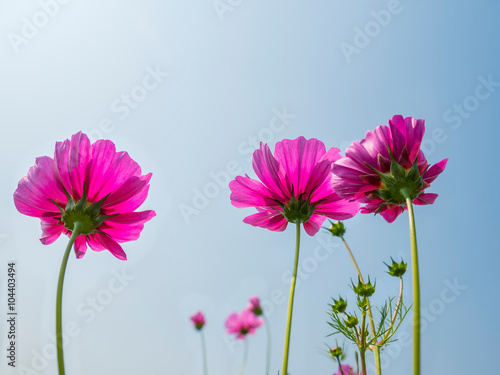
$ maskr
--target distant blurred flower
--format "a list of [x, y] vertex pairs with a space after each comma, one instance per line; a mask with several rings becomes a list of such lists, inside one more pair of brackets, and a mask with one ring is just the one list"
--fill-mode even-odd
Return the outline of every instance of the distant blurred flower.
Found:
[[[334, 375], [342, 375], [342, 372], [343, 372], [344, 375], [357, 375], [359, 374], [355, 373], [352, 367], [348, 365], [344, 364], [342, 364], [341, 367], [342, 367], [342, 371], [341, 371], [339, 367], [339, 371], [333, 374]], [[362, 372], [360, 372], [360, 375], [362, 375]]]
[[350, 202], [341, 198], [332, 188], [332, 164], [340, 158], [339, 149], [333, 147], [327, 152], [323, 143], [316, 139], [306, 140], [303, 136], [293, 140], [286, 139], [276, 143], [274, 157], [267, 144], [261, 143], [260, 149], [256, 150], [253, 155], [253, 168], [260, 181], [252, 179], [247, 175], [238, 177], [229, 184], [231, 191], [231, 202], [236, 208], [256, 207], [259, 212], [243, 219], [245, 223], [275, 231], [282, 231], [286, 229], [288, 222], [295, 223], [302, 223], [306, 232], [311, 236], [317, 233], [326, 217], [341, 220], [350, 218], [358, 212], [360, 206], [355, 202]]
[[260, 300], [259, 297], [255, 296], [254, 296], [250, 298], [248, 306], [248, 310], [252, 311], [255, 315], [260, 316], [263, 314], [263, 310], [260, 304]]
[[201, 330], [205, 324], [205, 318], [202, 312], [201, 311], [194, 314], [190, 317], [190, 318], [194, 325], [197, 330]]
[[342, 197], [365, 204], [361, 209], [361, 213], [380, 213], [389, 222], [393, 222], [406, 208], [405, 201], [407, 196], [417, 205], [433, 204], [438, 195], [424, 192], [445, 168], [448, 159], [444, 159], [431, 167], [420, 148], [425, 130], [424, 120], [396, 115], [389, 122], [389, 126], [378, 126], [375, 130], [367, 132], [365, 138], [360, 142], [354, 142], [346, 151], [346, 156], [336, 161], [333, 166], [334, 179], [333, 186], [336, 192]]
[[80, 132], [63, 142], [56, 142], [54, 158], [43, 156], [37, 158], [34, 166], [30, 168], [26, 177], [21, 179], [14, 194], [14, 202], [17, 209], [23, 214], [41, 219], [42, 236], [40, 240], [44, 245], [52, 244], [63, 232], [69, 237], [74, 229], [74, 223], [79, 222], [78, 235], [75, 241], [74, 248], [77, 258], [82, 258], [87, 251], [87, 244], [95, 251], [109, 250], [117, 259], [126, 260], [126, 255], [119, 243], [138, 239], [145, 223], [156, 215], [152, 210], [134, 212], [146, 199], [152, 174], [142, 175], [140, 166], [125, 152], [116, 152], [114, 142], [107, 140], [99, 140], [92, 144], [84, 133]]
[[227, 333], [235, 334], [238, 339], [245, 339], [246, 335], [255, 333], [256, 329], [262, 325], [263, 321], [255, 315], [251, 310], [245, 309], [240, 314], [234, 313], [230, 314], [226, 321], [226, 327]]

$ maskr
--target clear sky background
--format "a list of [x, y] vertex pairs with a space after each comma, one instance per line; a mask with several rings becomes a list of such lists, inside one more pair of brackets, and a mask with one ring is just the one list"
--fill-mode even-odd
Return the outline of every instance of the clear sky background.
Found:
[[[497, 353], [498, 269], [498, 150], [500, 105], [499, 1], [490, 0], [458, 1], [402, 0], [360, 2], [344, 1], [251, 1], [247, 0], [133, 1], [0, 1], [0, 208], [0, 314], [0, 374], [56, 374], [53, 342], [56, 281], [66, 237], [47, 247], [40, 243], [40, 221], [17, 213], [11, 195], [39, 155], [53, 156], [54, 144], [83, 129], [93, 139], [108, 138], [140, 164], [144, 173], [153, 172], [150, 193], [142, 209], [154, 209], [158, 215], [146, 225], [139, 241], [123, 245], [129, 261], [119, 261], [108, 252], [88, 252], [81, 261], [71, 256], [65, 282], [64, 321], [70, 323], [65, 354], [68, 375], [140, 374], [201, 375], [200, 341], [188, 318], [199, 309], [205, 313], [210, 375], [236, 375], [244, 346], [224, 334], [224, 321], [231, 312], [243, 310], [250, 295], [258, 294], [265, 303], [273, 331], [272, 374], [281, 367], [289, 278], [293, 260], [294, 229], [276, 233], [241, 223], [254, 209], [234, 209], [229, 201], [228, 176], [246, 173], [255, 178], [249, 157], [260, 139], [273, 147], [281, 138], [319, 138], [329, 147], [344, 148], [396, 114], [426, 119], [425, 152], [430, 164], [449, 157], [448, 167], [428, 191], [440, 194], [434, 205], [416, 209], [425, 328], [422, 335], [422, 374], [491, 373]], [[340, 242], [321, 232], [313, 237], [303, 235], [301, 255], [301, 282], [296, 294], [289, 370], [292, 375], [331, 375], [337, 367], [322, 351], [334, 343], [325, 312], [332, 297], [352, 295], [348, 285], [356, 272]], [[376, 304], [398, 293], [398, 282], [387, 275], [383, 263], [392, 257], [410, 260], [408, 220], [405, 214], [389, 225], [380, 216], [360, 215], [346, 222], [348, 240], [364, 273], [377, 280]], [[17, 369], [8, 368], [6, 356], [6, 273], [8, 261], [16, 261], [18, 310]], [[383, 354], [384, 375], [411, 374], [412, 347], [402, 339]], [[262, 328], [250, 340], [248, 375], [264, 373], [266, 334]], [[405, 302], [411, 303], [411, 274], [405, 276]], [[354, 348], [347, 343], [347, 361], [353, 360]], [[412, 333], [410, 325], [405, 323], [400, 332]]]

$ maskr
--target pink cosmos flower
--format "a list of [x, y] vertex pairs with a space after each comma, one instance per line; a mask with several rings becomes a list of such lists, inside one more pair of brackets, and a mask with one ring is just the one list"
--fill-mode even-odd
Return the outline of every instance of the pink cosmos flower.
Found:
[[260, 305], [260, 300], [258, 296], [253, 296], [249, 299], [249, 303], [247, 309], [251, 311], [256, 315], [259, 316], [263, 314], [263, 310], [261, 304]]
[[194, 325], [197, 330], [201, 330], [205, 324], [205, 318], [202, 312], [201, 311], [194, 314], [190, 317], [190, 318]]
[[[424, 192], [445, 168], [448, 158], [430, 167], [420, 148], [425, 130], [424, 120], [417, 119], [410, 117], [404, 118], [400, 115], [395, 115], [389, 122], [389, 126], [378, 126], [374, 131], [368, 131], [365, 138], [360, 142], [354, 142], [346, 151], [346, 156], [334, 163], [333, 168], [334, 177], [333, 186], [336, 192], [342, 197], [365, 204], [361, 209], [361, 213], [380, 213], [389, 223], [394, 221], [406, 208], [405, 197], [408, 193], [414, 204], [420, 205], [433, 204], [438, 194]], [[403, 187], [407, 192], [401, 193]]]
[[140, 166], [125, 152], [116, 152], [114, 143], [108, 140], [99, 140], [92, 144], [84, 133], [80, 132], [63, 142], [56, 142], [54, 158], [43, 156], [37, 158], [34, 166], [29, 169], [27, 176], [21, 179], [14, 194], [14, 203], [19, 212], [29, 216], [40, 218], [42, 231], [41, 242], [46, 245], [53, 243], [63, 232], [70, 236], [76, 220], [83, 224], [76, 239], [74, 247], [77, 258], [82, 258], [86, 252], [88, 244], [95, 251], [109, 250], [117, 259], [126, 260], [126, 255], [119, 243], [138, 239], [145, 223], [156, 215], [152, 210], [134, 212], [146, 199], [152, 174], [142, 175]]
[[235, 334], [238, 339], [245, 339], [246, 335], [255, 333], [256, 329], [263, 324], [263, 320], [259, 318], [251, 311], [245, 308], [240, 314], [234, 313], [230, 314], [226, 321], [226, 327], [227, 333]]
[[254, 226], [262, 227], [274, 231], [285, 231], [288, 222], [297, 223], [303, 223], [305, 231], [311, 236], [317, 233], [326, 217], [341, 220], [350, 218], [358, 212], [359, 206], [357, 202], [351, 202], [341, 198], [333, 189], [331, 183], [332, 177], [331, 168], [333, 163], [340, 158], [339, 149], [333, 147], [327, 152], [323, 143], [316, 139], [306, 140], [303, 136], [293, 140], [284, 139], [276, 144], [274, 157], [267, 144], [261, 143], [260, 149], [256, 150], [253, 155], [253, 168], [260, 181], [252, 179], [247, 175], [238, 177], [229, 184], [231, 191], [230, 201], [236, 208], [256, 207], [259, 212], [246, 217], [243, 221]]

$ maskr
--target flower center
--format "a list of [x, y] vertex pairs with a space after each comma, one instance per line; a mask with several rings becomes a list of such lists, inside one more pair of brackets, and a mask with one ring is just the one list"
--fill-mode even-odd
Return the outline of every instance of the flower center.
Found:
[[102, 204], [109, 194], [97, 202], [89, 204], [87, 200], [87, 195], [85, 183], [84, 182], [82, 198], [79, 201], [75, 203], [74, 199], [66, 192], [68, 202], [64, 210], [54, 201], [61, 213], [60, 219], [68, 230], [72, 231], [76, 222], [81, 223], [79, 233], [85, 235], [101, 232], [97, 229], [106, 219], [117, 215], [101, 215], [100, 211]]
[[391, 154], [391, 158], [390, 173], [383, 173], [372, 168], [379, 176], [381, 180], [381, 184], [379, 188], [372, 193], [390, 204], [404, 204], [407, 198], [409, 198], [413, 201], [420, 194], [423, 187], [423, 179], [418, 168], [417, 159], [415, 159], [414, 163], [410, 169], [406, 170], [397, 162]]
[[309, 198], [305, 200], [302, 198], [302, 194], [298, 198], [292, 197], [287, 205], [282, 206], [283, 210], [283, 214], [287, 221], [293, 223], [304, 223], [308, 221], [314, 212], [316, 204], [310, 205]]

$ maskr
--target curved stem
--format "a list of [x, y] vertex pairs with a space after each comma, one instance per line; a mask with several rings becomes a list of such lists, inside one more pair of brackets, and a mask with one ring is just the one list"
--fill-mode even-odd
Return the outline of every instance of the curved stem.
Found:
[[288, 309], [286, 330], [285, 341], [284, 355], [282, 373], [283, 375], [287, 375], [288, 365], [289, 352], [290, 336], [292, 319], [294, 296], [297, 273], [299, 255], [300, 241], [300, 223], [296, 223], [296, 245], [294, 263], [290, 291]]
[[[380, 352], [380, 347], [376, 344], [372, 349], [373, 353], [374, 353], [376, 372], [377, 375], [381, 375], [382, 373], [381, 369]], [[353, 254], [350, 248], [345, 240], [343, 236], [341, 238], [348, 252], [355, 267], [361, 282], [364, 283], [363, 278], [357, 263]], [[368, 304], [368, 312], [370, 324], [370, 329], [373, 337], [375, 338], [375, 325], [369, 298], [367, 298]]]
[[57, 354], [59, 375], [64, 375], [65, 373], [64, 363], [63, 344], [62, 319], [62, 299], [64, 278], [67, 264], [70, 252], [73, 245], [78, 235], [82, 224], [77, 221], [74, 224], [73, 231], [65, 251], [61, 265], [60, 270], [57, 288], [56, 301], [56, 334]]
[[248, 354], [248, 339], [249, 338], [245, 337], [244, 342], [244, 351], [242, 363], [240, 370], [239, 375], [243, 375], [246, 366]]
[[266, 328], [267, 338], [267, 342], [266, 361], [266, 375], [269, 375], [271, 358], [271, 332], [268, 319], [267, 318], [265, 314], [262, 314]]
[[204, 333], [201, 329], [200, 333], [201, 335], [202, 348], [203, 364], [203, 374], [206, 375], [208, 374], [207, 365], [207, 354], [205, 338]]
[[414, 330], [414, 346], [413, 350], [414, 358], [414, 363], [413, 370], [414, 375], [420, 375], [420, 301], [419, 274], [418, 260], [417, 243], [415, 223], [413, 207], [412, 202], [410, 198], [406, 198], [406, 204], [408, 209], [409, 219], [409, 225], [411, 246], [411, 250], [413, 285], [413, 300], [414, 318], [413, 322]]

